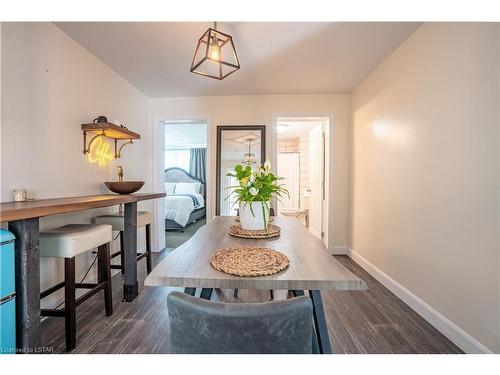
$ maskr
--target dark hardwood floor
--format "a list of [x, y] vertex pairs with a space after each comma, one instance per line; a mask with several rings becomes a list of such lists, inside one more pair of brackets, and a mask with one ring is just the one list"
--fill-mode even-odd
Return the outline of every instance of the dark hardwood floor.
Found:
[[[346, 291], [322, 292], [333, 351], [337, 353], [462, 353], [462, 351], [349, 258], [345, 256], [336, 256], [338, 260], [352, 272], [367, 282], [368, 291]], [[106, 318], [103, 298], [101, 292], [77, 308], [77, 346], [73, 353], [169, 353], [168, 317], [166, 305], [166, 295], [173, 290], [182, 290], [175, 288], [165, 288], [141, 287], [139, 296], [131, 303], [121, 302], [122, 285], [121, 274], [113, 277], [114, 315]], [[42, 346], [54, 347], [54, 353], [64, 353], [64, 318], [48, 318], [42, 324]], [[220, 290], [213, 294], [212, 301], [245, 302], [265, 301], [269, 299], [269, 291], [240, 290], [239, 298], [233, 299], [233, 290]], [[139, 280], [141, 285], [145, 275], [145, 264], [142, 260], [138, 265]], [[287, 298], [287, 291], [275, 291], [276, 298]], [[156, 263], [167, 255], [167, 250], [155, 256]]]

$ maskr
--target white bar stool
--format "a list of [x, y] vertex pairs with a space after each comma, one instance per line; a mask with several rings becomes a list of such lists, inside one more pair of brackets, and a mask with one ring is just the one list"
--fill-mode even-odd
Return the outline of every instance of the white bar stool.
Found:
[[[106, 315], [109, 316], [113, 314], [110, 258], [110, 246], [112, 239], [112, 229], [111, 225], [74, 224], [70, 224], [39, 233], [39, 242], [40, 256], [45, 257], [65, 258], [65, 276], [64, 281], [42, 292], [40, 296], [41, 299], [64, 287], [65, 291], [64, 309], [41, 309], [41, 316], [48, 316], [65, 317], [66, 350], [71, 352], [76, 346], [76, 307], [101, 290], [104, 290], [104, 296]], [[75, 283], [75, 256], [98, 247], [98, 283]], [[76, 300], [75, 292], [77, 288], [91, 289]]]
[[[123, 251], [124, 247], [124, 212], [118, 212], [113, 214], [97, 216], [92, 220], [96, 224], [107, 224], [112, 226], [113, 231], [119, 232], [120, 242], [120, 250], [112, 254], [110, 258], [114, 258], [119, 255], [121, 259], [120, 265], [111, 265], [111, 269], [121, 269], [122, 273], [124, 273], [124, 255]], [[146, 235], [146, 250], [142, 253], [137, 253], [137, 262], [146, 256], [146, 261], [147, 273], [149, 274], [152, 268], [151, 247], [151, 231], [152, 213], [145, 211], [137, 211], [137, 228], [145, 227]]]

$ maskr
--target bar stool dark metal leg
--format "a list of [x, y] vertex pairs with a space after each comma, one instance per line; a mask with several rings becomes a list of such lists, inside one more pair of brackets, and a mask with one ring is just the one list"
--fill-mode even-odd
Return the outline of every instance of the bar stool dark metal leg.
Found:
[[147, 224], [145, 228], [146, 232], [146, 251], [147, 255], [146, 256], [147, 274], [151, 273], [152, 268], [152, 264], [151, 247], [151, 225]]
[[235, 289], [234, 292], [233, 296], [234, 298], [238, 298], [239, 293], [239, 289]]
[[[111, 271], [110, 264], [110, 243], [98, 246], [97, 257], [98, 283], [86, 283], [84, 282], [76, 283], [75, 278], [75, 257], [69, 258], [64, 258], [65, 264], [65, 276], [64, 281], [55, 285], [40, 293], [40, 299], [44, 298], [62, 288], [65, 289], [64, 309], [41, 309], [41, 316], [46, 316], [65, 317], [65, 323], [66, 350], [70, 353], [76, 346], [76, 307], [103, 289], [105, 302], [106, 314], [109, 316], [113, 314], [112, 297]], [[88, 289], [90, 290], [76, 299], [76, 289]]]
[[274, 300], [274, 291], [271, 289], [269, 290], [270, 294], [270, 299], [271, 301]]
[[119, 237], [120, 239], [120, 259], [121, 269], [121, 273], [124, 274], [124, 266], [123, 268], [124, 262], [124, 235], [123, 231], [120, 231]]
[[64, 310], [65, 322], [66, 350], [69, 351], [73, 350], [76, 346], [76, 312], [75, 289], [75, 257], [71, 258], [65, 258], [65, 306]]
[[111, 272], [110, 263], [110, 243], [108, 243], [98, 247], [98, 282], [100, 283], [104, 282], [107, 284], [104, 288], [104, 295], [106, 315], [110, 317], [113, 313], [112, 294]]

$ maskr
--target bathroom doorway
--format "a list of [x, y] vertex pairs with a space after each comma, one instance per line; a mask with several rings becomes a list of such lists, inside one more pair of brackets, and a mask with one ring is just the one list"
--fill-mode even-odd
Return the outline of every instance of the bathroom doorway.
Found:
[[307, 227], [312, 234], [324, 240], [324, 235], [327, 224], [327, 199], [325, 157], [326, 152], [325, 135], [329, 121], [327, 117], [278, 117], [276, 122], [277, 136], [277, 172], [279, 176], [284, 178], [283, 182], [291, 195], [277, 203], [278, 216], [290, 217], [300, 221]]

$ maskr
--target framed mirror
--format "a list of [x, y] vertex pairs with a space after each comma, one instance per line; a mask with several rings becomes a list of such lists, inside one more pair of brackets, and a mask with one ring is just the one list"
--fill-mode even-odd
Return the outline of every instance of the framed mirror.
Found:
[[265, 125], [250, 125], [248, 126], [217, 126], [217, 133], [216, 177], [216, 215], [227, 216], [236, 216], [238, 207], [234, 204], [234, 198], [227, 198], [231, 191], [227, 187], [237, 185], [236, 179], [225, 175], [233, 170], [237, 164], [248, 165], [253, 166], [263, 164], [266, 158], [265, 153]]

